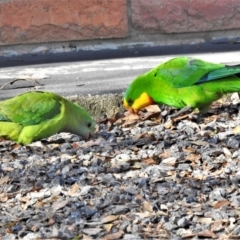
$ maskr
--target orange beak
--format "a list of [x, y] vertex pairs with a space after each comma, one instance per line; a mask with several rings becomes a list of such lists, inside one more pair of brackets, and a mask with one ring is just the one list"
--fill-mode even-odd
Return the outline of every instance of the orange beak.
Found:
[[130, 108], [128, 109], [129, 113], [133, 114], [138, 112], [133, 110], [135, 109]]

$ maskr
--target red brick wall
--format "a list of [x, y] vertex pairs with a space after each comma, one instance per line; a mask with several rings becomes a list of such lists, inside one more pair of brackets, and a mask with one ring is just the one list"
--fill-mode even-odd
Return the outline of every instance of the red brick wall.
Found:
[[0, 44], [34, 43], [39, 42], [48, 42], [74, 40], [113, 38], [119, 38], [126, 37], [128, 33], [127, 28], [127, 17], [126, 0], [6, 0], [4, 1], [0, 1]]
[[191, 32], [210, 31], [240, 28], [240, 0], [132, 0], [131, 3], [133, 28], [143, 31], [166, 33], [180, 33]]
[[[25, 43], [57, 42], [75, 40], [103, 39], [124, 38], [134, 38], [136, 35], [157, 33], [161, 34], [199, 32], [234, 29], [240, 29], [240, 0], [0, 0], [0, 45], [7, 45]], [[131, 35], [133, 29], [135, 36]]]

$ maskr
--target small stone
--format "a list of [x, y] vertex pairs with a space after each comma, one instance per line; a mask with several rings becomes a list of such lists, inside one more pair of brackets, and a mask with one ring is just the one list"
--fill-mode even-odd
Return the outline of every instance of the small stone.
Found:
[[130, 209], [126, 206], [120, 206], [122, 205], [118, 206], [115, 206], [111, 213], [112, 214], [124, 214], [128, 212], [129, 210]]
[[222, 200], [226, 198], [226, 190], [223, 188], [217, 188], [215, 189], [210, 193], [209, 198], [215, 201], [215, 200], [217, 201]]
[[240, 196], [232, 196], [230, 202], [231, 200], [231, 206], [236, 207], [234, 208], [239, 208], [240, 206]]
[[142, 239], [139, 235], [135, 233], [136, 234], [124, 234], [123, 240], [142, 240]]
[[220, 132], [219, 134], [218, 132], [218, 137], [220, 141], [226, 140], [228, 137], [229, 133], [225, 132]]
[[227, 146], [234, 149], [238, 149], [240, 144], [240, 142], [236, 139], [232, 137], [231, 137], [227, 139], [226, 142]]
[[[2, 236], [2, 240], [15, 240], [17, 237], [17, 235], [13, 234], [7, 234], [4, 236]], [[27, 239], [22, 238], [25, 240]], [[27, 236], [27, 235], [26, 234], [26, 236]], [[39, 237], [40, 237], [40, 236], [39, 235]]]
[[240, 234], [240, 226], [236, 226], [231, 233], [231, 235], [234, 235], [239, 236]]
[[163, 224], [164, 228], [165, 228], [169, 231], [171, 231], [177, 228], [178, 227], [174, 224], [170, 222], [167, 222]]
[[186, 219], [188, 218], [184, 217], [182, 218], [177, 221], [177, 225], [180, 227], [185, 228], [190, 226], [192, 224]]

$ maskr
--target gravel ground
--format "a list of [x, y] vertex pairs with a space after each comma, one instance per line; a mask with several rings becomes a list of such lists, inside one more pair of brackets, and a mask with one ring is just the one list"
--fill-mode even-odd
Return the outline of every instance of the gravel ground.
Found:
[[91, 140], [85, 141], [78, 136], [65, 133], [58, 134], [44, 140], [36, 142], [28, 146], [20, 146], [9, 141], [0, 140], [0, 155], [1, 159], [0, 176], [0, 238], [4, 240], [25, 239], [100, 239], [104, 240], [117, 239], [224, 239], [240, 239], [240, 193], [239, 189], [240, 181], [240, 134], [233, 134], [232, 130], [240, 124], [239, 104], [217, 102], [205, 116], [197, 115], [184, 115], [172, 121], [168, 120], [168, 115], [174, 113], [172, 108], [152, 106], [136, 115], [126, 115], [101, 120], [97, 126], [97, 131]]

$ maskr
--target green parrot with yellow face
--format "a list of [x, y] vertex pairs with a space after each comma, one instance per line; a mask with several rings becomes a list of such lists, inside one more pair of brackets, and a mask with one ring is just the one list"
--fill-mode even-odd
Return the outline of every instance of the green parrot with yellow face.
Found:
[[4, 101], [0, 102], [0, 136], [15, 141], [20, 144], [26, 145], [30, 143], [50, 136], [56, 133], [63, 132], [68, 132], [88, 138], [90, 134], [94, 132], [95, 126], [94, 122], [86, 110], [79, 106], [56, 94], [49, 92], [33, 91], [25, 93]]
[[222, 64], [217, 64], [208, 62], [198, 59], [186, 57], [178, 57], [170, 60], [137, 77], [128, 87], [124, 95], [124, 106], [131, 112], [136, 112], [145, 107], [152, 104], [165, 104], [180, 109], [197, 109], [202, 113], [207, 112], [212, 102], [222, 97], [224, 94], [236, 92], [240, 91], [240, 65], [230, 66]]

